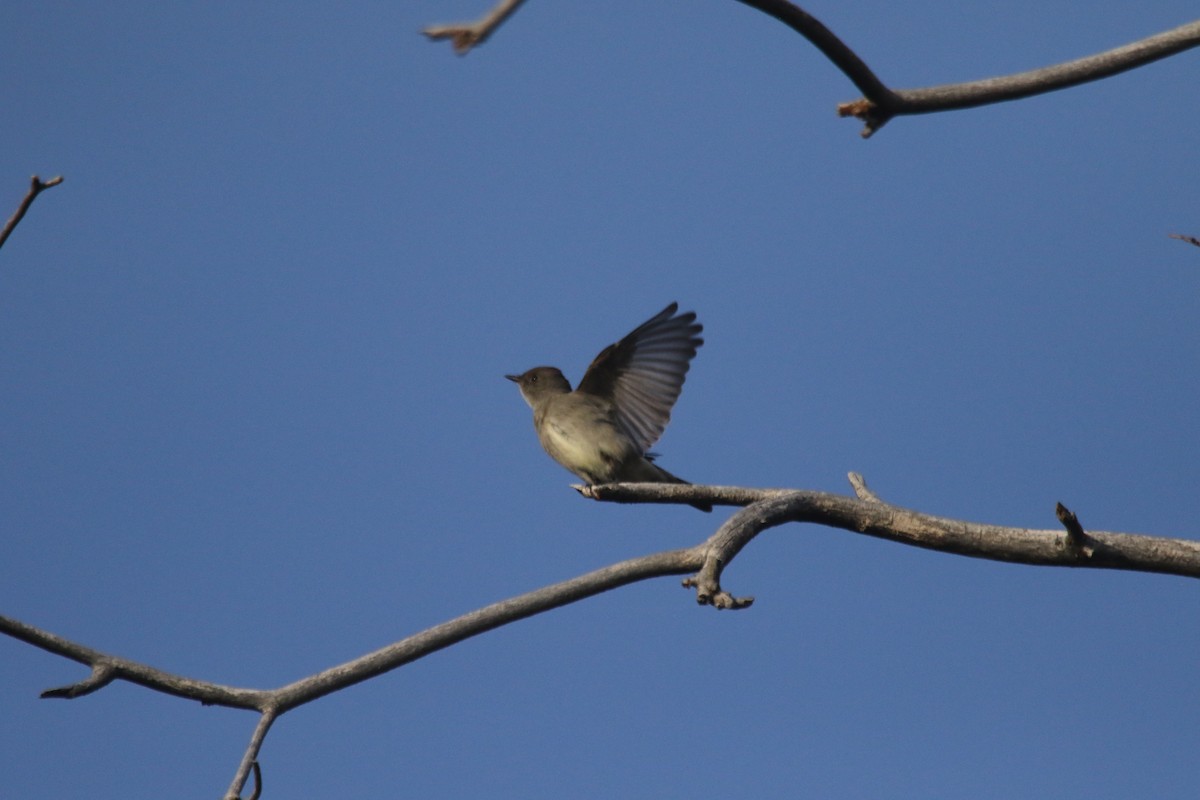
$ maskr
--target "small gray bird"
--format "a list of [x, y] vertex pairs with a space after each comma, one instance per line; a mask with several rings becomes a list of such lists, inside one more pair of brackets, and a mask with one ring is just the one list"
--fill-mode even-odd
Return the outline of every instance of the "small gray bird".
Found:
[[[541, 445], [555, 461], [591, 485], [618, 482], [688, 483], [654, 464], [649, 448], [660, 438], [684, 383], [689, 364], [704, 341], [698, 335], [702, 330], [693, 311], [677, 315], [678, 305], [673, 303], [616, 343], [605, 348], [593, 361], [575, 391], [558, 368], [537, 366], [519, 375], [504, 376], [519, 385], [522, 396], [533, 410], [534, 425]], [[711, 503], [693, 503], [694, 507], [711, 512]]]

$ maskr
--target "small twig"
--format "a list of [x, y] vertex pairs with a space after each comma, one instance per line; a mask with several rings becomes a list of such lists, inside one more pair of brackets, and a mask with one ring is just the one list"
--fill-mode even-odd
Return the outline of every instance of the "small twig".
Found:
[[1068, 538], [1075, 546], [1082, 546], [1086, 539], [1086, 535], [1076, 515], [1060, 502], [1056, 504], [1056, 515], [1067, 531]]
[[1184, 241], [1196, 246], [1200, 247], [1200, 238], [1192, 236], [1177, 234], [1169, 234], [1170, 238], [1172, 238]]
[[1090, 559], [1095, 554], [1095, 547], [1093, 541], [1085, 532], [1075, 513], [1066, 508], [1060, 501], [1056, 506], [1056, 515], [1065, 528], [1067, 535], [1067, 545], [1076, 554]]
[[861, 500], [872, 502], [882, 502], [881, 498], [872, 491], [867, 485], [864, 477], [860, 474], [856, 472], [849, 472], [848, 479], [857, 497]]
[[259, 800], [262, 792], [262, 780], [261, 769], [258, 761], [254, 761], [252, 764], [254, 783], [254, 790], [249, 800]]
[[473, 23], [460, 23], [427, 27], [423, 32], [429, 39], [435, 41], [449, 38], [457, 55], [465, 55], [474, 47], [482, 43], [510, 16], [514, 13], [525, 0], [502, 0], [485, 16]]
[[50, 690], [42, 696], [68, 699], [86, 694], [118, 679], [137, 684], [157, 691], [198, 701], [204, 704], [247, 709], [262, 710], [270, 699], [269, 694], [263, 691], [226, 686], [179, 676], [130, 660], [106, 654], [11, 618], [0, 616], [0, 634], [6, 634], [52, 653], [88, 666], [93, 670], [91, 677], [70, 686]]
[[117, 678], [117, 672], [106, 659], [102, 659], [93, 665], [91, 673], [88, 678], [70, 685], [43, 691], [39, 696], [44, 699], [53, 698], [73, 699], [89, 694], [106, 686]]
[[260, 796], [262, 788], [262, 781], [261, 770], [257, 758], [266, 735], [279, 713], [277, 709], [273, 707], [264, 712], [255, 728], [234, 778], [225, 796], [225, 800], [240, 800], [240, 792], [252, 771], [254, 776], [254, 790], [250, 800], [255, 800]]
[[4, 227], [0, 232], [0, 247], [2, 247], [17, 225], [23, 218], [36, 197], [45, 189], [58, 185], [64, 181], [62, 176], [55, 177], [43, 183], [38, 176], [34, 175], [31, 179], [31, 187], [13, 215], [9, 218]]

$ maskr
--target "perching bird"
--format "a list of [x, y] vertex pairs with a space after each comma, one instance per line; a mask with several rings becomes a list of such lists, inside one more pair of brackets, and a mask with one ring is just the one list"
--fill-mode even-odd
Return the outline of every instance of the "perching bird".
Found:
[[[555, 461], [591, 485], [618, 482], [688, 483], [654, 464], [648, 449], [660, 438], [684, 383], [689, 364], [704, 341], [698, 335], [702, 330], [693, 311], [677, 315], [678, 304], [673, 304], [597, 355], [575, 391], [559, 369], [546, 366], [535, 367], [519, 375], [504, 376], [519, 385], [522, 396], [533, 410], [534, 424], [541, 445]], [[699, 502], [692, 505], [704, 511], [711, 511], [711, 504]]]

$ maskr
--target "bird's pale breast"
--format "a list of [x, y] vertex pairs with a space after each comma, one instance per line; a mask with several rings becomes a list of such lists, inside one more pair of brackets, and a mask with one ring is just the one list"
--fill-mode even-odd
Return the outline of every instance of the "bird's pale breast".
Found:
[[572, 393], [553, 397], [539, 410], [541, 418], [535, 421], [543, 447], [557, 462], [584, 480], [594, 484], [613, 481], [623, 463], [633, 457], [641, 457], [634, 445], [618, 427], [611, 410], [606, 403]]

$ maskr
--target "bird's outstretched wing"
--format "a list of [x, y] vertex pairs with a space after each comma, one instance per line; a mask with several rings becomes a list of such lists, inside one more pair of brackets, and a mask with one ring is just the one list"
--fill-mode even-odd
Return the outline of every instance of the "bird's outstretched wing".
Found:
[[661, 312], [641, 325], [618, 342], [607, 347], [594, 359], [580, 383], [577, 391], [608, 398], [614, 403], [620, 423], [645, 452], [660, 438], [670, 418], [671, 410], [681, 391], [690, 362], [703, 342], [699, 335], [702, 330], [693, 311], [677, 315], [678, 304], [672, 303]]

